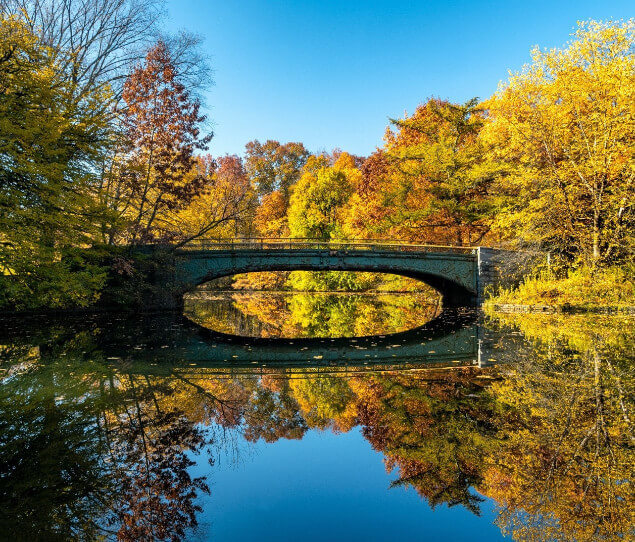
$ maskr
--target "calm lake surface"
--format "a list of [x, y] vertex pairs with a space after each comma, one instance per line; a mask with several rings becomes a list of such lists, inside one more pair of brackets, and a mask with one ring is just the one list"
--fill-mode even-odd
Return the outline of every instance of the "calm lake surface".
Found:
[[0, 321], [0, 539], [15, 540], [531, 540], [627, 540], [633, 537], [635, 446], [633, 423], [635, 337], [633, 316], [486, 315], [469, 310], [445, 310], [423, 294], [321, 294], [261, 292], [203, 292], [186, 300], [186, 317], [167, 315], [144, 317], [5, 318]]

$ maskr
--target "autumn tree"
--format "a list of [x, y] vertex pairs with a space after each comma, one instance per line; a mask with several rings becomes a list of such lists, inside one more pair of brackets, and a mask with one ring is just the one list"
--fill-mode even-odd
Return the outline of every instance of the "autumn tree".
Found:
[[258, 233], [267, 237], [277, 237], [288, 235], [287, 216], [290, 188], [297, 182], [301, 175], [309, 154], [303, 144], [290, 142], [283, 145], [276, 141], [268, 140], [264, 143], [255, 140], [246, 144], [245, 166], [252, 184], [260, 200], [260, 205], [254, 217], [254, 224]]
[[[105, 279], [104, 255], [83, 250], [98, 242], [116, 243], [163, 236], [165, 232], [151, 225], [189, 201], [201, 183], [191, 165], [195, 151], [202, 150], [207, 139], [198, 135], [198, 102], [185, 97], [210, 78], [207, 65], [195, 52], [199, 39], [185, 33], [165, 37], [163, 42], [173, 64], [161, 72], [160, 100], [154, 102], [140, 69], [123, 83], [131, 67], [142, 57], [151, 41], [156, 39], [162, 11], [160, 3], [153, 0], [124, 0], [115, 3], [102, 0], [1, 0], [0, 56], [2, 83], [0, 135], [1, 198], [0, 303], [15, 307], [86, 305], [96, 301]], [[156, 106], [156, 123], [166, 122], [162, 129], [150, 134], [151, 115], [141, 111]], [[174, 85], [171, 106], [167, 88], [178, 79], [179, 89]], [[128, 100], [120, 102], [125, 87]], [[159, 63], [158, 46], [152, 50]], [[146, 71], [146, 83], [153, 77]]]
[[581, 22], [572, 42], [566, 48], [547, 51], [533, 50], [531, 63], [510, 79], [488, 103], [490, 121], [485, 134], [495, 150], [496, 159], [509, 165], [512, 173], [506, 183], [507, 197], [498, 227], [518, 237], [522, 243], [538, 244], [581, 259], [591, 265], [618, 260], [633, 250], [633, 212], [635, 169], [632, 152], [635, 145], [634, 113], [635, 89], [634, 20], [623, 22]]
[[193, 98], [181, 82], [172, 58], [172, 54], [164, 42], [159, 41], [148, 53], [144, 62], [131, 73], [124, 86], [123, 97], [125, 104], [121, 112], [121, 120], [124, 131], [125, 152], [120, 165], [114, 173], [111, 186], [106, 186], [106, 193], [112, 193], [113, 187], [119, 191], [113, 204], [126, 210], [122, 212], [126, 219], [126, 235], [132, 243], [142, 242], [167, 236], [171, 233], [158, 226], [163, 215], [183, 209], [205, 188], [205, 176], [196, 174], [196, 151], [206, 150], [212, 135], [202, 135], [200, 130], [206, 118], [199, 112], [200, 102]]
[[496, 177], [498, 168], [487, 160], [485, 149], [478, 137], [485, 118], [476, 98], [462, 105], [431, 98], [426, 104], [420, 105], [412, 116], [392, 121], [397, 130], [387, 132], [383, 160], [388, 162], [381, 173], [382, 205], [390, 210], [384, 217], [384, 228], [398, 233], [405, 238], [431, 242], [445, 242], [457, 245], [479, 243], [489, 231], [491, 222], [491, 205], [488, 195], [489, 188]]
[[72, 248], [91, 243], [99, 213], [89, 193], [108, 139], [108, 120], [100, 103], [109, 97], [103, 92], [92, 92], [79, 99], [72, 99], [72, 87], [56, 68], [58, 60], [56, 53], [46, 46], [17, 18], [0, 15], [0, 274], [5, 279], [0, 286], [0, 303], [23, 308], [40, 305], [55, 306], [91, 303], [103, 280], [102, 270], [93, 266]]
[[250, 234], [252, 217], [256, 206], [256, 198], [244, 168], [241, 157], [233, 155], [224, 156], [215, 160], [207, 156], [197, 157], [196, 170], [192, 175], [205, 179], [205, 183], [200, 193], [183, 209], [174, 213], [168, 213], [161, 221], [162, 228], [179, 239], [179, 243], [183, 244], [192, 240], [213, 237], [231, 237]]
[[333, 166], [334, 161], [332, 156], [327, 153], [311, 154], [307, 159], [302, 169], [302, 174], [309, 173], [316, 175], [319, 170], [323, 168]]
[[292, 237], [301, 237], [327, 240], [341, 235], [342, 226], [343, 207], [353, 193], [354, 187], [360, 175], [351, 156], [344, 152], [332, 167], [320, 167], [314, 170], [307, 170], [293, 188], [288, 214], [289, 228]]
[[385, 203], [385, 197], [383, 192], [388, 186], [390, 175], [391, 165], [386, 152], [382, 149], [378, 149], [365, 160], [360, 167], [361, 176], [357, 184], [356, 190], [348, 202], [344, 214], [344, 230], [347, 238], [367, 238], [380, 237], [385, 233], [387, 220], [392, 211]]
[[[0, 9], [18, 18], [54, 52], [58, 61], [53, 68], [66, 77], [75, 97], [82, 97], [102, 87], [110, 87], [113, 91], [111, 99], [116, 102], [120, 97], [126, 77], [138, 62], [142, 61], [147, 51], [161, 33], [161, 23], [166, 13], [160, 0], [36, 0], [0, 0]], [[165, 35], [161, 37], [174, 52], [174, 60], [182, 77], [186, 79], [188, 87], [200, 89], [210, 81], [210, 67], [198, 50], [199, 38], [187, 32], [181, 32], [175, 35]], [[106, 100], [103, 105], [110, 105], [110, 100]]]
[[266, 237], [283, 237], [288, 235], [287, 214], [287, 203], [282, 192], [277, 190], [263, 196], [259, 206], [256, 211], [254, 219], [254, 224], [259, 235]]
[[[287, 217], [291, 237], [318, 239], [322, 240], [341, 239], [346, 236], [345, 225], [347, 210], [347, 205], [361, 177], [355, 157], [347, 153], [339, 153], [331, 155], [322, 154], [310, 157], [305, 166], [303, 175], [293, 188]], [[356, 274], [352, 272], [316, 272], [294, 271], [289, 276], [287, 283], [291, 288], [303, 290], [340, 289], [363, 289], [373, 282], [373, 278], [363, 274]]]
[[249, 176], [260, 197], [279, 190], [286, 200], [288, 199], [289, 189], [300, 177], [304, 165], [310, 154], [302, 143], [291, 142], [284, 144], [269, 139], [265, 143], [255, 140], [246, 144], [245, 161], [245, 166]]

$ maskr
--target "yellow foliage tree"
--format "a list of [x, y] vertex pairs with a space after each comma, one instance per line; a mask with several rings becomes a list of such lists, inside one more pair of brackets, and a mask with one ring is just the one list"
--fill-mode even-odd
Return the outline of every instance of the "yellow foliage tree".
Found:
[[203, 189], [188, 205], [181, 210], [160, 215], [160, 223], [163, 229], [182, 243], [195, 239], [227, 237], [249, 234], [254, 209], [256, 205], [255, 194], [244, 169], [242, 161], [238, 156], [224, 156], [215, 160], [208, 155], [197, 157], [195, 170], [188, 175], [201, 177], [206, 180]]
[[613, 261], [633, 248], [633, 213], [635, 166], [634, 156], [635, 138], [635, 92], [634, 19], [626, 22], [581, 22], [574, 39], [566, 48], [547, 51], [535, 49], [532, 54], [532, 63], [511, 78], [488, 103], [490, 120], [484, 129], [483, 137], [494, 147], [495, 159], [511, 165], [511, 173], [504, 186], [508, 196], [498, 224], [501, 231], [511, 232], [525, 242], [550, 245], [592, 264]]
[[302, 176], [293, 188], [288, 213], [288, 220], [291, 236], [296, 237], [327, 239], [341, 237], [344, 206], [352, 195], [354, 188], [361, 180], [361, 174], [355, 166], [354, 158], [347, 153], [341, 153], [330, 167], [322, 165], [322, 160], [308, 161]]
[[256, 211], [254, 219], [254, 224], [259, 234], [266, 237], [283, 237], [288, 234], [288, 229], [286, 213], [287, 211], [287, 203], [282, 192], [278, 190], [262, 196], [260, 205]]

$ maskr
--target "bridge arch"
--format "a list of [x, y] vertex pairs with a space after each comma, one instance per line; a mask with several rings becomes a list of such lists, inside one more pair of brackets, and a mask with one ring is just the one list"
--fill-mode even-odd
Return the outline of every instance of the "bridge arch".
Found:
[[218, 278], [243, 273], [263, 271], [358, 271], [396, 274], [420, 280], [433, 287], [442, 295], [444, 306], [455, 306], [474, 305], [477, 293], [477, 267], [476, 256], [470, 253], [442, 252], [408, 252], [386, 249], [374, 250], [288, 249], [270, 249], [241, 248], [233, 250], [182, 250], [177, 252], [174, 276], [178, 291], [181, 296], [201, 284]]

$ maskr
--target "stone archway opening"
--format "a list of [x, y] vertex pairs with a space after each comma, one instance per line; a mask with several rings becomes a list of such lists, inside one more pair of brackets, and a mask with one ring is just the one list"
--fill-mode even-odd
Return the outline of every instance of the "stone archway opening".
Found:
[[198, 288], [184, 295], [184, 314], [198, 324], [219, 332], [244, 336], [276, 338], [315, 337], [350, 337], [398, 333], [421, 326], [437, 316], [441, 309], [441, 295], [427, 284], [415, 279], [393, 274], [346, 271], [295, 271], [275, 272], [270, 271], [240, 274], [204, 282]]

